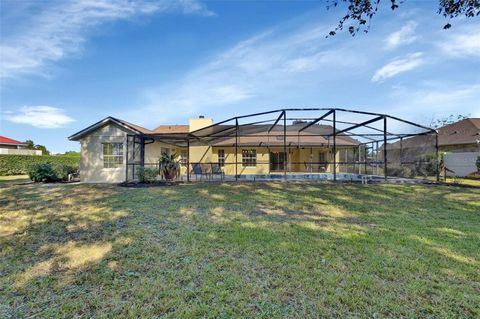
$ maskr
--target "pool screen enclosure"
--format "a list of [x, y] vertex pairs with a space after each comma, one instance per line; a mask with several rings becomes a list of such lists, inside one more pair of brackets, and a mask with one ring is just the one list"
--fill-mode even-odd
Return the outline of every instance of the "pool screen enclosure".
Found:
[[158, 167], [158, 162], [146, 161], [145, 151], [149, 144], [156, 143], [173, 147], [183, 154], [181, 161], [185, 171], [179, 178], [189, 181], [198, 178], [198, 174], [212, 176], [218, 173], [227, 180], [255, 180], [280, 178], [289, 179], [327, 179], [335, 181], [357, 180], [364, 176], [384, 180], [398, 178], [439, 179], [438, 136], [436, 130], [391, 115], [338, 108], [288, 108], [234, 117], [187, 133], [153, 134], [127, 135], [126, 181], [136, 181], [138, 167]]

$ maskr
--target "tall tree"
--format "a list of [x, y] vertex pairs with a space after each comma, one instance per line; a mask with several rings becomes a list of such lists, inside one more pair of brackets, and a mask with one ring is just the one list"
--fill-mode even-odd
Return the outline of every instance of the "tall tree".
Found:
[[[343, 30], [348, 24], [348, 32], [353, 36], [362, 31], [366, 33], [370, 30], [370, 23], [372, 19], [379, 10], [381, 0], [327, 0], [327, 9], [330, 9], [331, 7], [346, 6], [347, 10], [346, 14], [340, 19], [338, 25], [334, 30], [330, 31], [329, 36], [334, 36], [337, 32]], [[480, 0], [438, 0], [439, 2], [437, 13], [444, 16], [448, 20], [443, 28], [447, 29], [451, 27], [450, 19], [460, 16], [464, 16], [470, 18], [480, 15]], [[390, 9], [394, 10], [403, 4], [404, 0], [389, 0], [390, 4]]]
[[435, 119], [431, 121], [430, 127], [436, 129], [450, 124], [466, 119], [470, 117], [470, 114], [465, 115], [459, 114], [453, 115], [453, 114], [446, 117]]

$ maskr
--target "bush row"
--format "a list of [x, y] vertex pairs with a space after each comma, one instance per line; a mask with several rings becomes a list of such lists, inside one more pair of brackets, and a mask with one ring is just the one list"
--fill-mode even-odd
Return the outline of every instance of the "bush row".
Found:
[[29, 173], [32, 166], [38, 164], [50, 164], [53, 166], [64, 166], [68, 168], [68, 170], [74, 170], [78, 168], [80, 160], [80, 157], [70, 156], [54, 156], [44, 155], [40, 156], [18, 155], [0, 155], [0, 176], [13, 175], [23, 175]]

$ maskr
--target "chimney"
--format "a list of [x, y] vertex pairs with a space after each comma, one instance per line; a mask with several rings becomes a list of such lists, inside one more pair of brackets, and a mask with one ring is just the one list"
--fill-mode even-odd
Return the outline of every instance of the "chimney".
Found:
[[213, 124], [213, 120], [210, 118], [205, 118], [205, 116], [201, 115], [197, 118], [191, 118], [189, 121], [189, 130], [190, 132], [209, 126]]

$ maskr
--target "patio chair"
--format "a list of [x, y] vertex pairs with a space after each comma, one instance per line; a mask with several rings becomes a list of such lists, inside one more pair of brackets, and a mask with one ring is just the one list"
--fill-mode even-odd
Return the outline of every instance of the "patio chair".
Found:
[[223, 180], [224, 176], [224, 173], [220, 165], [215, 163], [212, 163], [211, 170], [211, 174], [213, 178], [216, 175], [220, 175], [220, 179]]
[[200, 179], [201, 181], [204, 175], [208, 175], [202, 168], [201, 163], [192, 163], [192, 171], [191, 171], [195, 176], [196, 180], [198, 180], [198, 176], [200, 176]]

